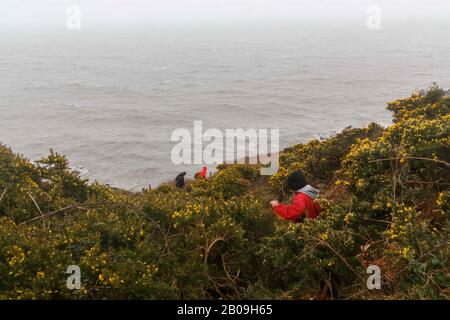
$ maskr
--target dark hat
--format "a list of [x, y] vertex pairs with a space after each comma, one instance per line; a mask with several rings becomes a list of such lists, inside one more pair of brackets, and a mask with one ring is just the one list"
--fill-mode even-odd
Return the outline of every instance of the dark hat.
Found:
[[287, 183], [288, 187], [292, 190], [296, 191], [302, 188], [308, 184], [308, 182], [306, 178], [300, 170], [296, 170], [288, 176]]

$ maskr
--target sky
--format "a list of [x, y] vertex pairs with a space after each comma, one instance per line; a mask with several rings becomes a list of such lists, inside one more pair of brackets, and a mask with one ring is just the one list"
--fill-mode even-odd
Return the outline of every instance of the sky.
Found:
[[384, 16], [409, 17], [450, 17], [450, 0], [0, 0], [0, 26], [8, 27], [58, 25], [67, 19], [67, 8], [71, 5], [75, 5], [80, 8], [84, 22], [93, 25], [128, 25], [138, 23], [188, 23], [234, 21], [240, 20], [247, 21], [289, 20], [304, 19], [327, 19], [331, 18], [344, 19], [351, 17], [365, 19], [367, 6], [374, 5], [379, 6]]

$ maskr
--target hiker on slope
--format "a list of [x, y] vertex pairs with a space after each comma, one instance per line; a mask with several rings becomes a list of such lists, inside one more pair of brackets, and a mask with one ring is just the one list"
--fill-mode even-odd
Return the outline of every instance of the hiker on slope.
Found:
[[207, 167], [205, 166], [203, 166], [201, 171], [196, 173], [195, 175], [195, 179], [206, 179], [207, 177]]
[[181, 172], [183, 173], [178, 174], [176, 178], [175, 179], [176, 183], [176, 187], [180, 188], [184, 188], [185, 186], [185, 178], [184, 178], [186, 174], [186, 172]]
[[300, 170], [296, 170], [288, 176], [287, 183], [288, 187], [295, 193], [290, 205], [281, 204], [276, 200], [272, 200], [270, 203], [274, 212], [280, 217], [285, 220], [296, 221], [296, 222], [305, 217], [312, 219], [317, 218], [321, 210], [320, 206], [314, 202], [314, 199], [318, 197], [320, 191], [309, 185], [307, 179]]

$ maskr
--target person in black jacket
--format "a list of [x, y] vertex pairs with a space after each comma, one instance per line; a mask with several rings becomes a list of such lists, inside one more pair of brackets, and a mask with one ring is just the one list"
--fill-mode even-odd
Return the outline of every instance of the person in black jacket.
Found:
[[183, 173], [178, 174], [176, 178], [175, 177], [176, 185], [179, 188], [184, 188], [185, 186], [185, 180], [184, 178], [186, 174], [186, 172], [181, 172]]

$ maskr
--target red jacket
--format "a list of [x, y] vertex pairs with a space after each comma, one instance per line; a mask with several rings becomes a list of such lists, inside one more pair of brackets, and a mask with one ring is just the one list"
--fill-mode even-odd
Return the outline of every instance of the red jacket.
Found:
[[206, 166], [203, 166], [202, 170], [199, 172], [199, 176], [203, 178], [206, 178], [207, 168]]
[[294, 221], [299, 219], [304, 215], [311, 219], [315, 219], [320, 213], [321, 209], [319, 205], [315, 203], [313, 199], [309, 196], [301, 192], [297, 192], [292, 200], [290, 205], [279, 204], [279, 205], [273, 208], [274, 212], [283, 219], [288, 220]]

